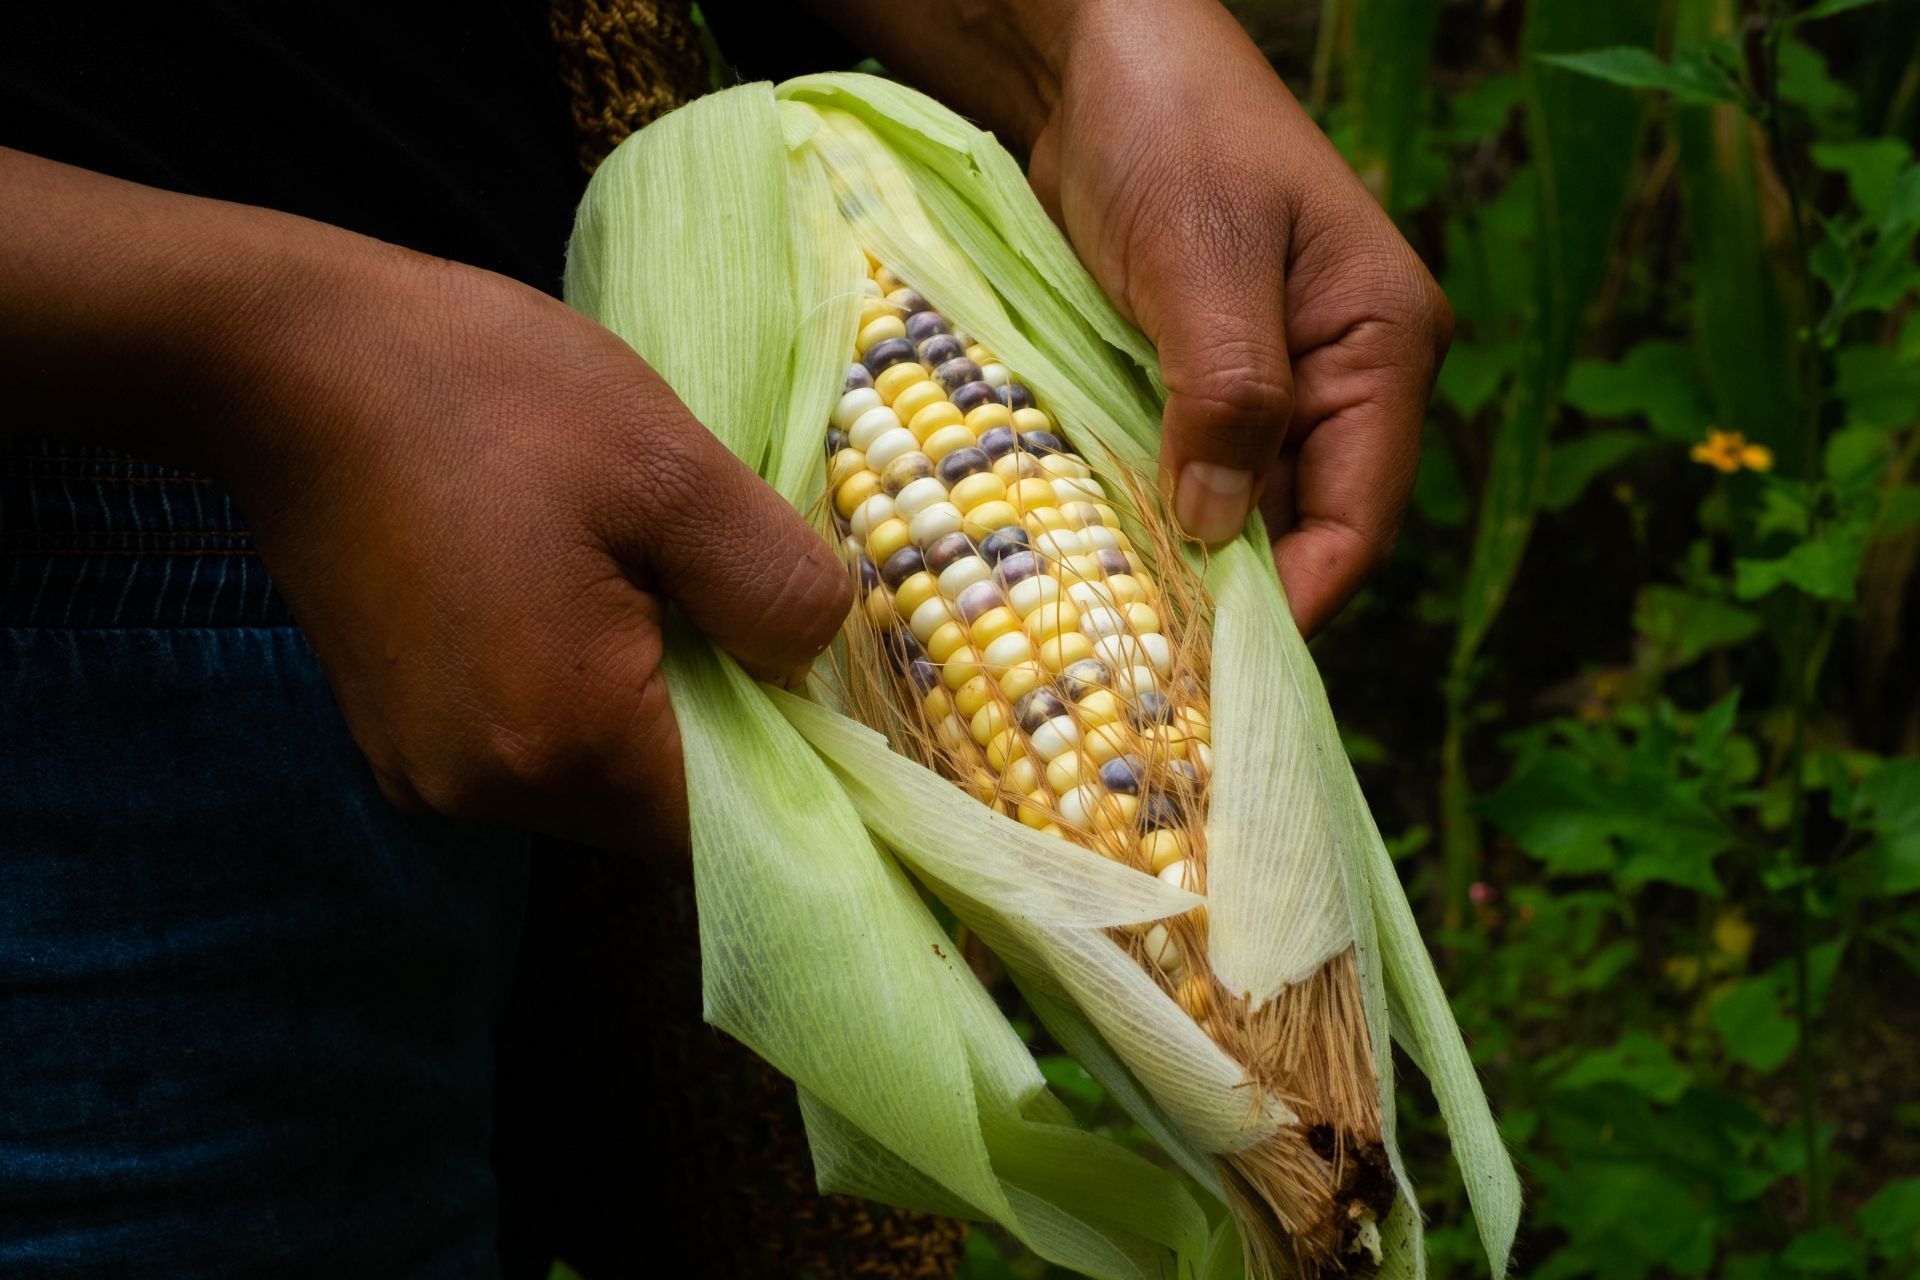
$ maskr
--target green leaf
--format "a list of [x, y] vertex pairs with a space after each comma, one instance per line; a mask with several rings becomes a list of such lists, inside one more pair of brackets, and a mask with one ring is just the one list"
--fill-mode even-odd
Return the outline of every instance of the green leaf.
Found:
[[1789, 36], [1781, 39], [1779, 46], [1779, 72], [1778, 91], [1783, 100], [1803, 107], [1818, 116], [1839, 117], [1852, 110], [1856, 98], [1851, 88], [1832, 77], [1822, 54], [1797, 38]]
[[1694, 353], [1682, 344], [1666, 340], [1649, 340], [1636, 344], [1617, 363], [1582, 359], [1571, 367], [1565, 390], [1566, 402], [1592, 418], [1644, 417], [1661, 436], [1690, 444], [1699, 441], [1714, 419]]
[[1858, 1272], [1865, 1260], [1860, 1244], [1838, 1227], [1828, 1226], [1800, 1235], [1790, 1242], [1782, 1255], [1782, 1262], [1788, 1269], [1802, 1273], [1825, 1274]]
[[1877, 474], [1890, 459], [1892, 451], [1888, 433], [1878, 427], [1849, 427], [1836, 432], [1828, 438], [1824, 451], [1824, 470], [1828, 479], [1840, 484], [1860, 476]]
[[1590, 432], [1555, 445], [1550, 457], [1542, 505], [1547, 511], [1561, 511], [1575, 503], [1595, 478], [1648, 447], [1652, 441], [1642, 433], [1622, 430]]
[[1809, 155], [1818, 167], [1844, 174], [1853, 202], [1869, 220], [1877, 222], [1887, 215], [1903, 172], [1912, 162], [1912, 150], [1900, 139], [1883, 137], [1850, 141], [1815, 142], [1809, 148]]
[[[1789, 959], [1760, 975], [1739, 983], [1713, 1006], [1709, 1019], [1730, 1057], [1763, 1075], [1783, 1065], [1798, 1042], [1798, 1025], [1793, 1014], [1794, 964]], [[1808, 953], [1810, 998], [1815, 1014], [1824, 1001], [1844, 951], [1846, 940], [1843, 935], [1811, 948]]]
[[1350, 158], [1355, 169], [1391, 213], [1407, 208], [1402, 192], [1407, 187], [1406, 172], [1420, 142], [1419, 118], [1429, 95], [1426, 72], [1442, 6], [1434, 0], [1358, 0], [1352, 11], [1352, 35], [1346, 71], [1351, 91], [1348, 101], [1352, 129]]
[[1562, 1074], [1558, 1082], [1560, 1088], [1573, 1088], [1610, 1083], [1625, 1085], [1659, 1102], [1670, 1104], [1678, 1100], [1691, 1082], [1691, 1073], [1675, 1059], [1667, 1045], [1646, 1031], [1634, 1031], [1626, 1034], [1612, 1047], [1582, 1055]]
[[1920, 1177], [1908, 1177], [1893, 1181], [1882, 1187], [1858, 1212], [1857, 1220], [1861, 1230], [1882, 1255], [1897, 1257], [1920, 1252]]
[[1882, 892], [1891, 897], [1920, 890], [1920, 759], [1902, 758], [1884, 762], [1860, 782], [1857, 801], [1870, 820], [1875, 839], [1875, 852], [1882, 866]]
[[1741, 101], [1740, 88], [1719, 65], [1708, 58], [1696, 56], [1669, 63], [1644, 47], [1619, 46], [1576, 53], [1536, 55], [1541, 61], [1628, 88], [1666, 92], [1682, 103], [1701, 105]]
[[1669, 669], [1687, 666], [1714, 650], [1744, 643], [1760, 632], [1760, 615], [1717, 597], [1698, 594], [1678, 587], [1655, 584], [1642, 588], [1635, 603], [1634, 628], [1664, 655]]
[[1784, 586], [1790, 586], [1816, 598], [1836, 602], [1852, 601], [1867, 543], [1864, 528], [1842, 525], [1807, 540], [1777, 559], [1737, 559], [1735, 593], [1743, 600], [1759, 599]]
[[1501, 341], [1486, 343], [1456, 342], [1449, 351], [1436, 383], [1436, 389], [1440, 396], [1466, 416], [1476, 415], [1498, 395], [1517, 362], [1519, 347], [1517, 343]]
[[1885, 347], [1856, 345], [1842, 348], [1835, 353], [1835, 391], [1847, 408], [1847, 425], [1893, 430], [1908, 427], [1920, 418], [1920, 360]]
[[1867, 6], [1879, 0], [1819, 0], [1815, 4], [1791, 17], [1789, 21], [1793, 23], [1812, 21], [1834, 16]]
[[1465, 523], [1471, 511], [1472, 500], [1449, 443], [1430, 423], [1415, 482], [1412, 499], [1414, 507], [1426, 520], [1442, 528], [1458, 528]]

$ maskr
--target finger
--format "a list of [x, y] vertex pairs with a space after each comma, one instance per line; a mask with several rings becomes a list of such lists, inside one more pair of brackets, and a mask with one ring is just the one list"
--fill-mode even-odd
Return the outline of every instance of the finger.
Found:
[[1281, 218], [1248, 217], [1246, 210], [1270, 205], [1243, 192], [1261, 179], [1237, 186], [1228, 180], [1196, 192], [1170, 234], [1148, 236], [1143, 250], [1130, 262], [1131, 296], [1145, 332], [1158, 349], [1168, 391], [1161, 456], [1162, 470], [1173, 480], [1175, 517], [1188, 534], [1214, 546], [1237, 535], [1258, 496], [1256, 483], [1276, 458], [1292, 413], [1294, 391], [1285, 338], [1284, 233]]
[[1421, 424], [1435, 360], [1431, 340], [1395, 328], [1351, 336], [1346, 342], [1307, 353], [1299, 362], [1301, 409], [1307, 420], [1293, 467], [1293, 524], [1274, 543], [1276, 563], [1298, 626], [1308, 636], [1322, 627], [1391, 554], [1417, 471]]
[[672, 399], [664, 421], [658, 408], [644, 430], [644, 455], [631, 469], [607, 533], [610, 549], [757, 678], [778, 680], [818, 656], [837, 633], [853, 600], [850, 576], [828, 543], [797, 512]]

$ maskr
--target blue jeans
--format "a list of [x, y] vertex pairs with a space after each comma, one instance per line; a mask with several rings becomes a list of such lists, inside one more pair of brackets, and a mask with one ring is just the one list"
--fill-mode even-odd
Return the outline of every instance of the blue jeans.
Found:
[[0, 1277], [488, 1277], [498, 1272], [491, 1134], [495, 1048], [521, 934], [527, 838], [394, 811], [381, 797], [307, 645], [265, 575], [231, 503], [205, 480], [91, 449], [29, 443], [0, 451]]

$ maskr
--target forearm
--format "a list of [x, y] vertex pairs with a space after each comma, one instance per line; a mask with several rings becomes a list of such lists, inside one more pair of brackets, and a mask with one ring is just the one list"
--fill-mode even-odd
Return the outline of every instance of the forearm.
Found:
[[299, 311], [324, 309], [361, 274], [379, 274], [379, 260], [402, 252], [311, 221], [256, 208], [169, 193], [0, 148], [0, 380], [8, 389], [0, 432], [92, 440], [194, 462], [209, 449], [208, 429], [233, 416], [250, 383], [257, 382]]

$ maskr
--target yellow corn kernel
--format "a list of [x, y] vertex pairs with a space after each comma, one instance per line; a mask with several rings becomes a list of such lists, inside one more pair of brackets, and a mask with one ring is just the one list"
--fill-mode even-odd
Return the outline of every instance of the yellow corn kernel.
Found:
[[903, 422], [910, 422], [914, 415], [929, 406], [946, 400], [947, 393], [939, 382], [929, 378], [914, 383], [899, 393], [892, 403], [892, 407]]
[[843, 448], [835, 454], [830, 463], [828, 481], [830, 488], [837, 489], [850, 478], [868, 469], [865, 457], [861, 451], [850, 448]]
[[970, 750], [971, 746], [966, 727], [955, 715], [949, 714], [934, 725], [935, 740], [944, 748], [950, 752], [958, 753]]
[[879, 287], [883, 294], [891, 293], [906, 286], [904, 282], [890, 269], [868, 254], [871, 277]]
[[[899, 310], [881, 298], [875, 297], [862, 298], [857, 326], [862, 329], [874, 320], [884, 316], [898, 316]], [[904, 324], [901, 335], [904, 336]]]
[[1066, 528], [1064, 518], [1057, 507], [1041, 507], [1027, 512], [1022, 521], [1030, 536], [1036, 538], [1041, 534]]
[[1100, 582], [1102, 573], [1097, 555], [1089, 553], [1077, 553], [1064, 558], [1061, 564], [1061, 576], [1068, 581], [1079, 581]]
[[1098, 689], [1084, 697], [1076, 704], [1083, 727], [1089, 730], [1121, 719], [1125, 710], [1116, 694], [1111, 689]]
[[1002, 729], [992, 737], [986, 745], [986, 753], [988, 766], [1004, 772], [1014, 759], [1025, 752], [1026, 748], [1024, 737], [1016, 726], [1009, 726]]
[[905, 578], [895, 592], [895, 604], [897, 612], [904, 618], [911, 618], [919, 607], [939, 594], [938, 580], [931, 572], [923, 570]]
[[1012, 426], [1011, 412], [1003, 405], [996, 402], [990, 402], [976, 407], [966, 415], [966, 424], [978, 435], [996, 426]]
[[1046, 484], [1049, 498], [1058, 501], [1052, 493], [1051, 482], [1047, 481], [1035, 455], [1011, 451], [993, 462], [991, 470], [1011, 487], [1022, 480], [1038, 479]]
[[1045, 790], [1037, 788], [1027, 793], [1027, 798], [1018, 805], [1017, 814], [1019, 821], [1031, 828], [1043, 830], [1054, 824], [1054, 816], [1050, 798]]
[[[973, 433], [962, 424], [947, 424], [936, 429], [925, 437], [922, 450], [935, 464], [954, 451], [971, 446], [976, 442]], [[941, 407], [934, 405], [934, 410], [922, 411], [928, 414]]]
[[1213, 1005], [1210, 980], [1195, 972], [1182, 979], [1175, 991], [1175, 999], [1190, 1018], [1197, 1022], [1205, 1023], [1212, 1013]]
[[869, 623], [879, 630], [886, 630], [898, 625], [898, 620], [894, 611], [891, 593], [883, 586], [879, 586], [869, 593], [863, 603]]
[[905, 337], [905, 323], [899, 315], [890, 313], [877, 316], [862, 326], [856, 338], [856, 349], [862, 356], [875, 344], [885, 339]]
[[1035, 642], [1041, 644], [1063, 633], [1077, 632], [1080, 620], [1080, 612], [1071, 601], [1057, 598], [1040, 605], [1029, 613], [1024, 620], [1027, 633]]
[[1147, 588], [1140, 578], [1130, 573], [1113, 575], [1105, 580], [1107, 593], [1118, 605], [1125, 606], [1137, 603], [1147, 603]]
[[949, 690], [957, 690], [975, 677], [985, 673], [977, 650], [970, 646], [964, 646], [942, 663], [942, 681]]
[[919, 409], [906, 424], [916, 438], [924, 442], [935, 432], [943, 428], [962, 424], [963, 418], [957, 407], [944, 399]]
[[[1051, 431], [1054, 424], [1045, 412], [1035, 407], [1027, 407], [1010, 413], [1011, 424], [1018, 433], [1023, 434], [1030, 431]], [[904, 334], [904, 324], [902, 330]]]
[[1073, 789], [1085, 777], [1093, 777], [1097, 771], [1097, 765], [1083, 751], [1069, 751], [1046, 763], [1045, 778], [1049, 787], [1058, 794], [1063, 794]]
[[1022, 515], [1031, 510], [1058, 505], [1050, 484], [1042, 479], [1030, 477], [1019, 480], [1010, 486], [1002, 481], [1008, 502]]
[[972, 797], [981, 803], [990, 805], [995, 803], [998, 797], [998, 779], [991, 771], [977, 768], [971, 771], [963, 787]]
[[1121, 721], [1111, 721], [1094, 727], [1087, 732], [1083, 741], [1083, 749], [1095, 765], [1100, 765], [1120, 755], [1128, 753], [1135, 745], [1134, 736], [1128, 727]]
[[874, 389], [889, 407], [901, 392], [920, 381], [928, 379], [928, 372], [924, 366], [916, 362], [907, 361], [890, 367], [875, 378]]
[[1210, 724], [1206, 715], [1196, 707], [1188, 706], [1183, 708], [1176, 714], [1175, 725], [1191, 740], [1210, 745]]
[[1030, 755], [1022, 754], [1010, 762], [1001, 779], [1002, 784], [1007, 790], [1023, 795], [1030, 793], [1039, 783], [1038, 768]]
[[[1012, 505], [1002, 499], [982, 503], [973, 509], [964, 513], [962, 530], [977, 541], [984, 538], [996, 529], [1020, 524], [1020, 517]], [[988, 477], [969, 477], [974, 478], [992, 478]]]
[[1014, 665], [997, 677], [1000, 692], [1012, 703], [1049, 680], [1051, 675], [1036, 661], [1031, 660]]
[[1010, 727], [1009, 713], [1004, 706], [996, 701], [989, 701], [971, 717], [970, 730], [973, 740], [985, 748]]
[[1057, 635], [1043, 643], [1039, 648], [1039, 660], [1052, 672], [1059, 673], [1074, 662], [1093, 656], [1093, 641], [1084, 635], [1076, 632]]
[[1141, 602], [1133, 602], [1123, 606], [1122, 611], [1129, 629], [1136, 635], [1159, 632], [1161, 628], [1161, 620], [1158, 614], [1151, 606]]
[[882, 492], [880, 478], [872, 471], [863, 469], [849, 478], [837, 488], [835, 498], [836, 510], [844, 517], [850, 518], [855, 510], [868, 499]]
[[892, 517], [875, 526], [867, 535], [866, 550], [877, 567], [884, 564], [895, 553], [909, 544], [910, 534], [907, 522], [897, 517]]
[[1141, 736], [1144, 752], [1154, 759], [1162, 761], [1187, 758], [1189, 751], [1189, 742], [1184, 732], [1169, 725], [1154, 725], [1143, 732]]
[[1014, 630], [997, 637], [982, 650], [982, 661], [989, 674], [995, 674], [1024, 663], [1031, 659], [1034, 653], [1033, 643], [1023, 631]]
[[1095, 835], [1102, 836], [1125, 834], [1130, 838], [1138, 819], [1140, 802], [1137, 796], [1109, 792], [1094, 809], [1090, 826]]
[[998, 606], [981, 615], [973, 624], [969, 633], [973, 643], [978, 646], [984, 647], [1003, 635], [1020, 627], [1020, 618], [1007, 606]]
[[1170, 866], [1189, 857], [1186, 836], [1179, 831], [1162, 828], [1147, 833], [1139, 842], [1139, 855], [1150, 871], [1157, 875]]
[[964, 514], [975, 508], [985, 503], [1000, 501], [1007, 493], [1006, 484], [988, 472], [981, 472], [964, 477], [950, 489], [949, 498]]
[[927, 654], [936, 663], [944, 663], [958, 650], [967, 644], [968, 638], [967, 630], [957, 619], [941, 625], [924, 641]]
[[952, 695], [959, 714], [970, 719], [994, 697], [995, 686], [989, 677], [979, 676], [969, 681]]

